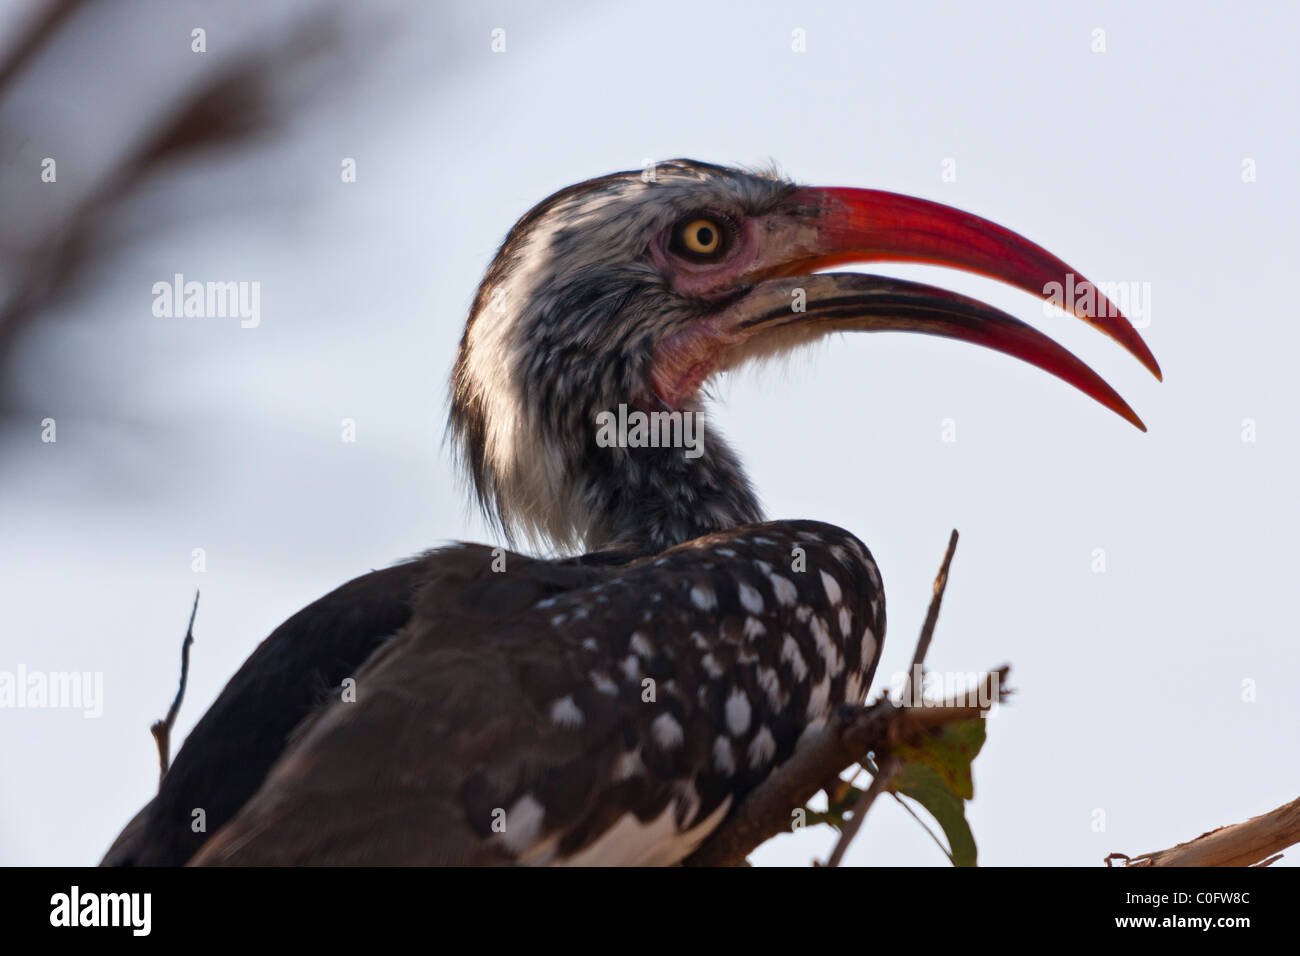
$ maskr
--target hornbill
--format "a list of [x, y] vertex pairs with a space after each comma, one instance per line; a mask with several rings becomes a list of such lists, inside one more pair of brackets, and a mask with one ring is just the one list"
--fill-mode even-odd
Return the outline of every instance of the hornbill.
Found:
[[[1087, 287], [1062, 260], [1004, 227], [934, 202], [866, 189], [800, 187], [776, 175], [681, 160], [570, 185], [533, 208], [510, 231], [477, 291], [452, 374], [449, 434], [480, 502], [504, 532], [584, 555], [547, 560], [481, 545], [457, 544], [355, 579], [291, 617], [257, 648], [192, 731], [152, 800], [117, 839], [105, 864], [669, 864], [682, 859], [837, 706], [863, 702], [879, 660], [886, 627], [882, 579], [867, 549], [852, 533], [817, 521], [767, 521], [736, 454], [712, 428], [700, 444], [601, 439], [597, 421], [620, 407], [676, 424], [676, 415], [701, 415], [701, 388], [716, 374], [842, 331], [910, 331], [955, 338], [1007, 353], [1055, 374], [1142, 429], [1140, 419], [1116, 392], [1076, 357], [1033, 328], [979, 301], [920, 283], [820, 269], [888, 259], [940, 264], [995, 277], [1041, 297], [1057, 282]], [[1160, 375], [1155, 359], [1131, 324], [1100, 294], [1065, 304]]]

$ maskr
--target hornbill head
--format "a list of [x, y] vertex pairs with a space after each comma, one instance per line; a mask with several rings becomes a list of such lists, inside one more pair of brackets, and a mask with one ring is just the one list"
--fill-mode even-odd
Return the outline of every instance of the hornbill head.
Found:
[[[450, 432], [482, 505], [505, 529], [562, 546], [663, 548], [703, 533], [762, 519], [760, 508], [734, 454], [711, 428], [701, 449], [601, 446], [596, 416], [619, 409], [699, 414], [701, 387], [719, 373], [841, 331], [911, 331], [949, 337], [1001, 351], [1053, 373], [1145, 431], [1141, 420], [1116, 392], [1075, 356], [1033, 328], [984, 303], [931, 286], [872, 275], [819, 271], [836, 266], [885, 260], [938, 264], [991, 276], [1048, 299], [1072, 275], [1076, 290], [1086, 282], [1056, 256], [999, 225], [938, 203], [874, 190], [800, 187], [776, 176], [681, 160], [582, 182], [549, 197], [513, 227], [478, 289], [453, 372]], [[1067, 308], [1120, 343], [1159, 378], [1159, 366], [1134, 327], [1100, 292], [1066, 303]]]

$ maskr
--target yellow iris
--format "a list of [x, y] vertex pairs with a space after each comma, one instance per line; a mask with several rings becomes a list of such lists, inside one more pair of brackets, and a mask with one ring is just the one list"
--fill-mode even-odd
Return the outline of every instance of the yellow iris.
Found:
[[682, 230], [681, 237], [682, 246], [690, 252], [703, 255], [708, 255], [717, 252], [721, 243], [721, 230], [718, 224], [710, 220], [702, 218], [690, 221]]

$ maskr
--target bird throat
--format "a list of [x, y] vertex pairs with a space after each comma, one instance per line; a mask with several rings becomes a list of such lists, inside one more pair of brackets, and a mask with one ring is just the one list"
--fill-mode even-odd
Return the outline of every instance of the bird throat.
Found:
[[[617, 418], [607, 420], [608, 432], [602, 437], [599, 432], [585, 462], [583, 496], [593, 518], [585, 537], [588, 548], [627, 546], [653, 553], [709, 533], [763, 520], [762, 510], [734, 452], [720, 436], [704, 427], [702, 412], [674, 412], [670, 414], [696, 416], [692, 442], [662, 442], [673, 435], [673, 418], [647, 420], [645, 434], [637, 436], [635, 411], [626, 411], [626, 444], [602, 444], [606, 439], [617, 436]], [[661, 430], [652, 436], [651, 423], [657, 422]], [[679, 435], [688, 436], [684, 418]], [[658, 446], [648, 443], [659, 438]]]

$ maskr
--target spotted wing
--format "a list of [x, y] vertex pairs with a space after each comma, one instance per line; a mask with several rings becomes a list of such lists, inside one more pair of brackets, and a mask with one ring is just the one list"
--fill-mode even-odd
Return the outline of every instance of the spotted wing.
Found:
[[[834, 705], [863, 698], [878, 660], [884, 629], [883, 597], [875, 565], [861, 543], [844, 531], [816, 522], [779, 522], [743, 527], [683, 544], [658, 556], [616, 568], [569, 568], [505, 554], [505, 569], [492, 570], [493, 553], [484, 547], [458, 558], [461, 574], [431, 582], [417, 597], [413, 621], [356, 673], [355, 702], [335, 701], [309, 721], [253, 799], [204, 849], [196, 862], [211, 864], [325, 863], [436, 864], [533, 863], [666, 864], [685, 857], [745, 794], [793, 751], [802, 732], [824, 721]], [[539, 574], [551, 581], [550, 595], [537, 600]], [[557, 590], [555, 581], [571, 574], [575, 586]]]

